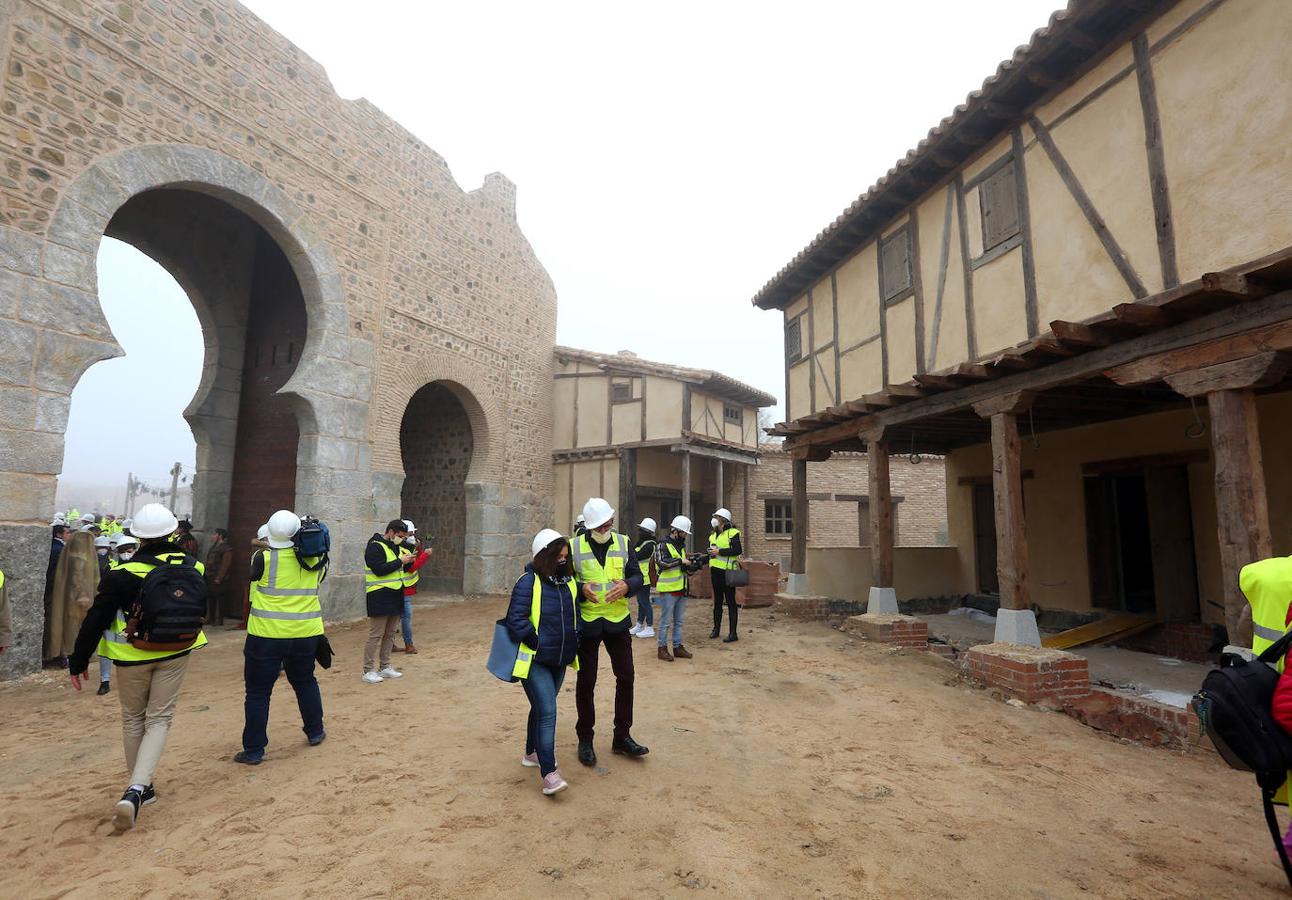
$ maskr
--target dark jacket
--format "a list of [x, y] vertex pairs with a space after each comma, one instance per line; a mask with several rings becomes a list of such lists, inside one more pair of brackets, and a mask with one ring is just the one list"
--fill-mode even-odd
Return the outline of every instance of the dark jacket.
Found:
[[580, 627], [576, 604], [570, 589], [570, 583], [559, 583], [550, 579], [542, 579], [539, 624], [537, 633], [530, 622], [534, 579], [538, 577], [531, 564], [527, 564], [525, 572], [514, 586], [505, 621], [509, 636], [514, 640], [536, 649], [535, 662], [553, 668], [569, 665], [576, 655]]
[[[365, 566], [377, 576], [393, 577], [407, 566], [397, 556], [400, 548], [380, 534], [374, 534], [368, 543], [365, 553]], [[371, 617], [403, 615], [404, 597], [402, 584], [391, 584], [366, 593], [367, 616]], [[392, 549], [396, 554], [396, 559], [388, 561], [383, 546]]]

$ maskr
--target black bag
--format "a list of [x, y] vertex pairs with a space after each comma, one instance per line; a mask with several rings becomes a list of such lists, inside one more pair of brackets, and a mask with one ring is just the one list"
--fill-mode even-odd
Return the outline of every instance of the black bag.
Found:
[[749, 573], [737, 561], [737, 568], [724, 570], [726, 587], [743, 587], [748, 585], [749, 581]]
[[[330, 547], [330, 534], [326, 525], [314, 517], [307, 516], [301, 519], [301, 526], [292, 540], [298, 563], [307, 571], [315, 571], [327, 564]], [[306, 562], [306, 558], [318, 558], [311, 564]]]
[[153, 556], [135, 556], [132, 561], [153, 563], [154, 567], [143, 578], [127, 619], [127, 633], [131, 644], [138, 649], [160, 651], [177, 651], [189, 649], [197, 639], [206, 620], [208, 586], [193, 557], [185, 555], [179, 558], [163, 559]]
[[1233, 768], [1254, 773], [1261, 789], [1266, 820], [1288, 880], [1292, 885], [1292, 867], [1283, 844], [1273, 806], [1274, 797], [1292, 769], [1292, 737], [1272, 717], [1272, 700], [1280, 675], [1271, 665], [1285, 655], [1292, 644], [1292, 629], [1252, 661], [1233, 654], [1222, 654], [1220, 666], [1208, 673], [1191, 703], [1203, 732], [1210, 738], [1222, 759]]
[[333, 658], [333, 650], [325, 634], [320, 636], [316, 648], [316, 660], [323, 669], [330, 669]]

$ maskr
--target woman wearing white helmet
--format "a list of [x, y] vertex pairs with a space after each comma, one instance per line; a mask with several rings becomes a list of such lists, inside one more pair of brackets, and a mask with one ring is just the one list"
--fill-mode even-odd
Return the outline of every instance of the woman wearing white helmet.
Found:
[[653, 585], [649, 572], [649, 562], [654, 556], [657, 545], [656, 537], [657, 525], [653, 518], [645, 517], [639, 525], [639, 539], [634, 551], [643, 575], [643, 585], [637, 590], [638, 611], [637, 622], [629, 632], [638, 638], [655, 637], [653, 609], [651, 601], [651, 589]]
[[520, 680], [530, 703], [523, 767], [539, 767], [542, 778], [542, 793], [552, 795], [569, 787], [557, 768], [554, 746], [558, 696], [568, 665], [576, 666], [580, 627], [576, 601], [577, 596], [570, 565], [570, 545], [564, 536], [550, 527], [539, 532], [531, 542], [532, 559], [514, 586], [505, 621], [506, 628], [513, 641], [523, 645], [512, 674]]
[[703, 562], [691, 563], [686, 553], [686, 540], [691, 535], [692, 524], [689, 518], [678, 514], [671, 522], [668, 540], [659, 543], [655, 561], [658, 574], [657, 585], [660, 601], [660, 621], [657, 656], [662, 661], [672, 661], [676, 658], [691, 659], [692, 655], [683, 644], [683, 630], [687, 601], [687, 576], [696, 572], [703, 567]]
[[738, 620], [738, 608], [736, 602], [736, 588], [727, 584], [727, 572], [739, 568], [739, 561], [742, 554], [741, 537], [739, 530], [731, 526], [731, 511], [725, 508], [719, 508], [711, 521], [714, 530], [709, 539], [710, 567], [714, 601], [712, 639], [719, 637], [721, 629], [723, 605], [727, 607], [729, 619], [729, 633], [722, 641], [728, 643], [738, 640], [737, 626]]

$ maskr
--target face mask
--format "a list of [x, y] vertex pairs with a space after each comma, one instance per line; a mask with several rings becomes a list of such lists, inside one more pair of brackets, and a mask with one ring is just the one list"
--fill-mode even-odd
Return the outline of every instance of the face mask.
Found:
[[120, 560], [124, 562], [129, 560], [133, 557], [134, 553], [131, 551], [125, 551], [118, 554]]
[[593, 541], [599, 544], [606, 544], [611, 540], [612, 530], [608, 530], [603, 532], [594, 531], [590, 532], [590, 536]]
[[97, 553], [100, 556], [106, 556], [108, 552], [108, 548], [98, 548]]
[[717, 518], [713, 518], [710, 520], [711, 528], [715, 530], [719, 528], [719, 521]]
[[556, 563], [555, 571], [557, 575], [563, 575], [568, 574], [570, 567], [570, 563], [568, 559], [564, 559]]

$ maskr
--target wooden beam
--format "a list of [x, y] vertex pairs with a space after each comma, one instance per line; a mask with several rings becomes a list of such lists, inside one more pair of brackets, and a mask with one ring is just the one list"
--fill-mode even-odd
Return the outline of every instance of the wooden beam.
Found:
[[934, 374], [921, 374], [915, 376], [914, 380], [923, 388], [935, 391], [953, 390], [963, 386], [964, 381], [952, 377]]
[[1114, 307], [1112, 311], [1117, 321], [1129, 327], [1140, 329], [1151, 329], [1162, 328], [1174, 323], [1177, 319], [1160, 306], [1136, 303], [1122, 303]]
[[632, 533], [632, 528], [637, 524], [636, 511], [637, 465], [638, 451], [634, 448], [624, 448], [619, 451], [619, 477], [618, 520], [624, 533]]
[[1029, 410], [1035, 401], [1035, 393], [1028, 391], [1018, 391], [997, 396], [980, 402], [974, 405], [973, 409], [981, 418], [990, 418], [998, 414], [1005, 413], [1015, 414]]
[[1002, 608], [1012, 610], [1030, 609], [1029, 560], [1024, 515], [1021, 451], [1016, 414], [1012, 412], [998, 412], [991, 415], [991, 440], [993, 463], [993, 485], [998, 577]]
[[889, 471], [889, 459], [888, 444], [884, 441], [876, 441], [868, 444], [869, 513], [870, 521], [872, 583], [874, 587], [893, 588], [894, 566], [894, 532], [893, 509]]
[[1206, 396], [1214, 392], [1261, 388], [1276, 384], [1283, 379], [1292, 363], [1292, 354], [1284, 352], [1268, 352], [1253, 356], [1166, 377], [1166, 382], [1177, 392], [1186, 397]]
[[1111, 337], [1097, 332], [1086, 324], [1057, 320], [1050, 323], [1050, 328], [1056, 339], [1063, 344], [1083, 348], [1097, 348], [1106, 346], [1113, 342]]
[[808, 446], [794, 449], [790, 453], [791, 459], [798, 460], [816, 462], [822, 462], [828, 460], [831, 456], [832, 452], [830, 449], [813, 446]]
[[1292, 350], [1292, 320], [1276, 324], [1219, 340], [1145, 358], [1105, 371], [1104, 375], [1117, 384], [1125, 386], [1157, 382], [1174, 375], [1221, 364], [1229, 361], [1272, 351]]
[[807, 495], [807, 459], [792, 459], [791, 554], [790, 573], [802, 575], [806, 573], [806, 556], [809, 521], [809, 507]]

